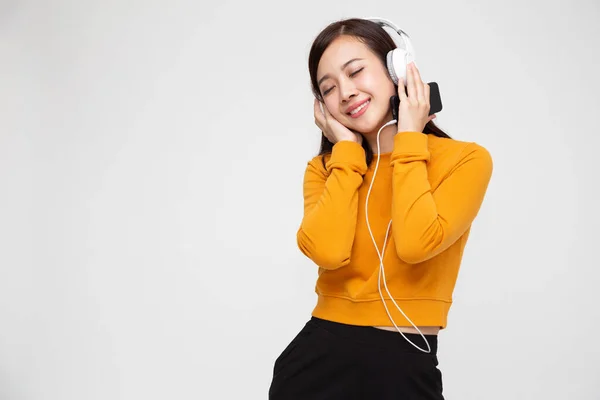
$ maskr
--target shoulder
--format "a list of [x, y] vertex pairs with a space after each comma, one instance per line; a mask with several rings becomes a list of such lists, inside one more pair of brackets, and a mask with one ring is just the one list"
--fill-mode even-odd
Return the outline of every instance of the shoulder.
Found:
[[482, 179], [489, 180], [493, 170], [493, 160], [489, 151], [483, 146], [474, 142], [469, 142], [446, 138], [441, 138], [429, 134], [428, 145], [431, 157], [430, 168], [442, 177], [446, 177], [459, 169], [473, 178], [478, 177]]
[[453, 159], [458, 163], [462, 160], [474, 158], [480, 159], [488, 163], [492, 164], [492, 157], [490, 152], [483, 146], [477, 143], [457, 140], [455, 139], [439, 137], [433, 135], [429, 135], [428, 142], [428, 148], [431, 154], [432, 160]]

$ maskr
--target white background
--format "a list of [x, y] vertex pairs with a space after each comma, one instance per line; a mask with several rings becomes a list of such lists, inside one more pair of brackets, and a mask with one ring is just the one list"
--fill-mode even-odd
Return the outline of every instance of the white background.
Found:
[[445, 108], [437, 123], [457, 140], [475, 141], [489, 149], [494, 159], [494, 175], [466, 250], [447, 329], [440, 334], [440, 362], [447, 399], [600, 399], [598, 288], [600, 284], [598, 186], [598, 140], [600, 5], [597, 1], [408, 2], [374, 1], [218, 1], [32, 1], [2, 0], [0, 12], [0, 400], [266, 399], [274, 360], [310, 316], [315, 300], [316, 267], [297, 250], [295, 234], [302, 217], [302, 178], [306, 162], [317, 153], [320, 134], [313, 121], [307, 61], [310, 42], [329, 22], [346, 17], [378, 16], [392, 20], [411, 35], [424, 80], [439, 82]]

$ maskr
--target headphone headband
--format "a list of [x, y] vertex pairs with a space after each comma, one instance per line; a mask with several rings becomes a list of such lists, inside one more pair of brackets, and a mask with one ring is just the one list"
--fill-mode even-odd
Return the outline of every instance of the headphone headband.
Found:
[[382, 27], [382, 28], [386, 26], [394, 30], [400, 37], [405, 45], [405, 50], [409, 53], [414, 57], [415, 53], [412, 45], [410, 41], [409, 35], [390, 21], [382, 18], [375, 17], [369, 18], [363, 18], [376, 23]]

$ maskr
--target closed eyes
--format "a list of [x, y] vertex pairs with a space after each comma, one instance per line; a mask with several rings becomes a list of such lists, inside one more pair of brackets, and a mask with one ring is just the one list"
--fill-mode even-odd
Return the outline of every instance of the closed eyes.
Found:
[[[352, 77], [356, 76], [359, 73], [365, 68], [363, 67], [351, 73], [349, 76]], [[335, 86], [332, 87], [323, 92], [323, 96], [327, 95]]]

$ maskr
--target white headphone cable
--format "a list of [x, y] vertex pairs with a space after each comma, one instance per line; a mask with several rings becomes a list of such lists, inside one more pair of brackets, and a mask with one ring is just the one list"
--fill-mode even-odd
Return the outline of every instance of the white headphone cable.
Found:
[[[378, 279], [378, 291], [389, 318], [398, 332], [413, 346], [423, 352], [427, 353], [431, 353], [431, 348], [427, 340], [419, 329], [398, 305], [388, 289], [385, 277], [383, 258], [385, 251], [388, 237], [392, 222], [392, 220], [389, 221], [382, 250], [381, 253], [378, 247], [369, 223], [368, 212], [368, 202], [378, 168], [380, 159], [380, 143], [379, 138], [381, 132], [385, 127], [396, 123], [397, 121], [393, 119], [382, 126], [379, 130], [377, 136], [377, 161], [366, 198], [365, 207], [365, 216], [368, 229], [380, 261]], [[402, 314], [419, 333], [427, 345], [427, 351], [421, 348], [408, 339], [398, 327], [390, 314], [381, 290], [381, 276], [383, 273], [383, 281], [385, 289], [390, 299], [396, 307]]]

